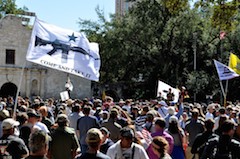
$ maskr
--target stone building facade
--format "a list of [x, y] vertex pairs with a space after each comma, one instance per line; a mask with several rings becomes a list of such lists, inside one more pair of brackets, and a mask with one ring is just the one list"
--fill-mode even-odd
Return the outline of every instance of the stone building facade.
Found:
[[[42, 66], [26, 61], [26, 55], [31, 34], [32, 29], [28, 26], [22, 24], [22, 18], [12, 15], [7, 15], [0, 20], [0, 86], [0, 96], [3, 97], [11, 96], [15, 97], [18, 87], [20, 87], [19, 94], [23, 97], [27, 96], [33, 98], [36, 96], [40, 96], [45, 99], [52, 97], [56, 99], [60, 99], [60, 92], [65, 91], [65, 85], [67, 81], [67, 73], [52, 69]], [[71, 94], [71, 98], [80, 98], [91, 97], [91, 81], [74, 75], [69, 75], [74, 88]], [[21, 76], [23, 81], [20, 83]]]

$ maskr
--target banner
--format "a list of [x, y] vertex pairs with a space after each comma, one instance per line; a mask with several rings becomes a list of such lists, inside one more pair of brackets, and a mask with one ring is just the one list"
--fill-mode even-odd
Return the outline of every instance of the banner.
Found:
[[158, 83], [157, 95], [158, 97], [160, 93], [162, 98], [163, 97], [165, 99], [167, 99], [167, 94], [169, 93], [169, 89], [171, 89], [171, 90], [174, 95], [173, 103], [174, 101], [175, 103], [178, 102], [180, 90], [172, 87], [169, 85], [159, 80]]
[[214, 60], [214, 63], [217, 70], [218, 75], [220, 80], [228, 80], [239, 76], [236, 72], [229, 67], [223, 64], [218, 61]]
[[95, 81], [99, 81], [100, 59], [99, 52], [99, 48], [97, 43], [90, 43], [86, 37], [81, 33], [66, 29], [55, 26], [42, 21], [36, 18], [32, 32], [32, 34], [27, 54], [26, 59], [34, 63], [69, 73], [91, 80]]
[[231, 53], [230, 54], [229, 63], [229, 67], [234, 70], [237, 74], [240, 74], [240, 60], [235, 54]]

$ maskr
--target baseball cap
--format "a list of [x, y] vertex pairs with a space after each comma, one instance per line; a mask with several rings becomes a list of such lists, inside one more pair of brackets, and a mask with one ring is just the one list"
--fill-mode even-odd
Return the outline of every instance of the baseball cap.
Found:
[[169, 119], [169, 123], [174, 123], [172, 122], [178, 123], [178, 118], [177, 117], [173, 115], [173, 117], [172, 115]]
[[0, 116], [4, 119], [10, 117], [10, 115], [8, 111], [8, 110], [3, 109], [3, 110], [0, 111]]
[[103, 137], [103, 135], [101, 131], [99, 129], [95, 128], [92, 128], [88, 130], [86, 140], [87, 143], [97, 143], [101, 141]]
[[158, 102], [158, 104], [162, 106], [166, 106], [167, 107], [168, 106], [166, 102], [162, 100], [163, 101]]
[[175, 111], [175, 108], [172, 106], [171, 105], [168, 109], [168, 113], [171, 115], [174, 115]]
[[15, 119], [10, 118], [6, 118], [8, 119], [3, 120], [2, 125], [2, 129], [7, 130], [19, 125], [21, 124], [19, 122], [14, 120]]
[[108, 129], [104, 127], [101, 127], [100, 130], [101, 131], [108, 135], [110, 135], [110, 133]]
[[59, 123], [67, 122], [68, 120], [68, 118], [66, 114], [59, 114], [57, 117], [56, 122]]
[[29, 108], [27, 111], [28, 118], [29, 117], [37, 117], [38, 118], [42, 116], [33, 109]]

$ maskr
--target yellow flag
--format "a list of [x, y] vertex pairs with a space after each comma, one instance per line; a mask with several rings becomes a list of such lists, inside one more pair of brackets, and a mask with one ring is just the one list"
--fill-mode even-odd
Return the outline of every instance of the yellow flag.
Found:
[[102, 96], [102, 100], [105, 101], [106, 97], [105, 89], [104, 91], [103, 89]]
[[229, 62], [229, 67], [233, 69], [237, 74], [240, 74], [240, 60], [235, 54], [231, 53], [230, 55]]

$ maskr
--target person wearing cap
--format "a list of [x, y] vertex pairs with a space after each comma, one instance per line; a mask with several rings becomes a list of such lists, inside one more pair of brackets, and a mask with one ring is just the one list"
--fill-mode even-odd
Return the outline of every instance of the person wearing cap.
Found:
[[125, 127], [121, 129], [120, 134], [120, 140], [110, 147], [109, 148], [107, 152], [107, 156], [108, 156], [112, 159], [149, 159], [149, 158], [146, 152], [142, 146], [138, 144], [133, 142], [134, 138], [135, 135], [133, 130], [132, 129], [128, 127]]
[[100, 151], [105, 154], [107, 153], [108, 148], [114, 144], [114, 142], [109, 138], [110, 134], [109, 130], [107, 128], [103, 127], [101, 127], [100, 130], [103, 136], [102, 141], [101, 148], [100, 146]]
[[0, 145], [1, 153], [1, 157], [4, 158], [20, 159], [28, 156], [29, 152], [28, 149], [23, 140], [15, 135], [18, 127], [20, 123], [11, 118], [6, 118], [8, 119], [3, 120], [2, 125], [3, 135], [0, 139]]
[[133, 105], [131, 108], [131, 112], [130, 116], [133, 122], [135, 122], [136, 119], [139, 115], [140, 117], [139, 111], [139, 107], [137, 105]]
[[183, 113], [183, 106], [182, 99], [181, 97], [179, 104], [179, 109], [177, 113], [174, 106], [172, 106], [168, 107], [168, 113], [164, 118], [166, 122], [166, 128], [168, 128], [169, 124], [169, 120], [171, 116], [176, 116], [180, 121], [180, 118]]
[[199, 158], [201, 157], [204, 149], [208, 140], [217, 136], [218, 135], [214, 134], [213, 130], [214, 124], [214, 120], [212, 119], [209, 119], [205, 120], [205, 125], [204, 123], [205, 130], [204, 132], [199, 134], [196, 136], [192, 146], [191, 153], [198, 157]]
[[125, 102], [123, 99], [120, 99], [118, 103], [118, 105], [122, 108], [124, 106]]
[[74, 129], [67, 126], [68, 124], [68, 118], [66, 114], [59, 114], [57, 117], [56, 122], [58, 126], [55, 130], [52, 131], [51, 136], [52, 139], [49, 144], [49, 149], [48, 154], [49, 158], [56, 159], [72, 159], [76, 156], [77, 152], [77, 150], [79, 147], [79, 143], [75, 132]]
[[122, 128], [122, 126], [116, 122], [118, 117], [118, 110], [114, 108], [113, 108], [110, 113], [110, 117], [109, 117], [108, 121], [102, 123], [102, 127], [106, 127], [109, 131], [111, 135], [110, 134], [110, 138], [114, 143], [117, 142], [120, 138], [120, 131]]
[[46, 154], [47, 156], [48, 148], [48, 144], [50, 139], [51, 139], [48, 134], [41, 130], [37, 130], [32, 133], [31, 134], [29, 139], [29, 143], [30, 155], [25, 159], [47, 159]]
[[101, 111], [100, 114], [100, 118], [101, 118], [99, 123], [101, 124], [108, 121], [109, 116], [109, 112], [104, 110], [105, 111]]
[[78, 157], [76, 158], [79, 159], [110, 159], [109, 156], [105, 155], [104, 153], [100, 152], [100, 147], [102, 142], [103, 136], [102, 132], [98, 129], [96, 128], [92, 128], [88, 130], [86, 137], [86, 142], [88, 146], [88, 151], [87, 149], [86, 153], [82, 154]]
[[31, 132], [36, 129], [41, 130], [41, 128], [37, 126], [36, 125], [37, 121], [38, 122], [40, 115], [33, 109], [29, 108], [27, 111], [27, 115], [28, 117], [27, 122], [22, 125], [20, 129], [20, 138], [22, 138], [27, 146], [28, 146], [29, 137]]
[[46, 133], [50, 133], [50, 132], [47, 126], [45, 126], [47, 125], [42, 122], [42, 118], [43, 120], [42, 115], [39, 111], [39, 109], [37, 113], [36, 111], [36, 116], [35, 116], [37, 119], [37, 121], [33, 128], [33, 129], [37, 129], [42, 130]]
[[227, 159], [231, 158], [232, 159], [239, 159], [240, 157], [240, 142], [233, 137], [233, 136], [235, 132], [235, 126], [236, 126], [234, 122], [228, 119], [229, 120], [224, 121], [222, 125], [222, 131], [220, 135], [215, 137], [208, 140], [202, 154], [201, 159], [208, 159], [206, 158], [215, 159], [223, 159], [221, 158]]
[[159, 102], [158, 103], [158, 111], [162, 118], [164, 118], [168, 113], [168, 107], [167, 103], [163, 100]]
[[147, 130], [150, 134], [151, 133], [155, 132], [154, 119], [154, 114], [153, 113], [149, 111], [146, 115], [145, 124], [142, 125], [143, 129]]

